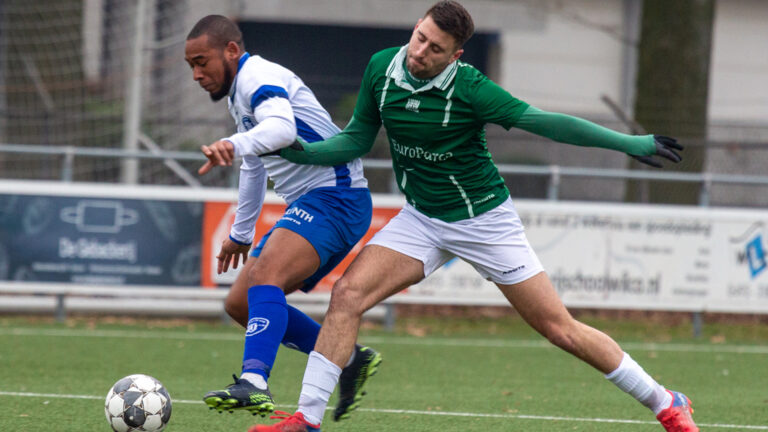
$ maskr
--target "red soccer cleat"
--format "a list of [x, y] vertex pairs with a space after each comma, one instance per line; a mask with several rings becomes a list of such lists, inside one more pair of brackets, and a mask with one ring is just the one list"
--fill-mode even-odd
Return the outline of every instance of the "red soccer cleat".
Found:
[[693, 411], [690, 400], [684, 394], [677, 392], [667, 390], [673, 398], [673, 400], [669, 407], [661, 411], [657, 416], [657, 420], [659, 420], [667, 432], [699, 432], [699, 429], [694, 422], [691, 415]]
[[269, 417], [272, 419], [282, 419], [281, 422], [271, 425], [256, 425], [250, 428], [247, 432], [320, 432], [320, 424], [314, 425], [306, 421], [302, 413], [297, 411], [295, 414], [291, 415], [289, 413], [281, 411], [274, 411], [277, 415]]

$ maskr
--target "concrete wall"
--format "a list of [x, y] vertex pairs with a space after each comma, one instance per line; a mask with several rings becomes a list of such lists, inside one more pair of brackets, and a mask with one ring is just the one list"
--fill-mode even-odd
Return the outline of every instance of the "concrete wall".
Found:
[[[464, 4], [473, 16], [478, 31], [499, 33], [498, 64], [492, 70], [493, 78], [515, 95], [543, 108], [596, 117], [611, 116], [599, 97], [604, 94], [621, 103], [623, 86], [633, 84], [624, 61], [627, 50], [634, 51], [626, 33], [629, 24], [625, 16], [625, 8], [635, 0], [463, 0]], [[765, 122], [768, 117], [768, 60], [768, 2], [761, 0], [721, 0], [717, 2], [710, 94], [711, 98], [710, 115], [713, 121], [730, 120], [746, 122]], [[434, 0], [250, 0], [217, 7], [246, 20], [410, 28]], [[193, 0], [195, 16], [202, 16], [204, 9], [215, 9], [211, 2]]]
[[[302, 23], [313, 23], [333, 25], [347, 25], [381, 27], [412, 28], [416, 22], [434, 2], [434, 0], [250, 0], [241, 4], [237, 11], [238, 17], [251, 20]], [[461, 3], [472, 13], [477, 31], [493, 31], [513, 27], [522, 29], [538, 25], [531, 14], [537, 8], [530, 6], [538, 2], [524, 1], [465, 0]]]
[[768, 123], [768, 2], [761, 0], [721, 0], [717, 3], [713, 45], [710, 92], [709, 116], [713, 120], [741, 123], [748, 122]]
[[[464, 4], [472, 15], [478, 32], [495, 33], [499, 35], [498, 64], [493, 66], [490, 76], [515, 95], [543, 108], [581, 113], [608, 115], [608, 111], [598, 98], [605, 92], [616, 100], [620, 99], [622, 43], [621, 39], [623, 0], [570, 0], [566, 2], [552, 0], [514, 1], [464, 0]], [[339, 25], [361, 25], [379, 27], [410, 28], [435, 1], [431, 0], [262, 0], [243, 2], [237, 13], [238, 19], [247, 20], [311, 23]]]
[[616, 101], [621, 100], [622, 70], [622, 51], [625, 47], [621, 39], [622, 25], [622, 2], [615, 0], [578, 0], [565, 2], [542, 1], [537, 5], [537, 16], [542, 25], [529, 31], [522, 31], [512, 28], [503, 30], [501, 40], [501, 71], [500, 84], [515, 95], [544, 109], [595, 116], [600, 115], [608, 116], [609, 111], [599, 99], [604, 93]]

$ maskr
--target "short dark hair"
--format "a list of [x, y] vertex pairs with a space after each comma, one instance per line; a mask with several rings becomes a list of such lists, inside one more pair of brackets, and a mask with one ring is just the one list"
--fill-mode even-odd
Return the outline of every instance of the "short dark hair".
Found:
[[457, 48], [461, 48], [474, 33], [474, 24], [471, 15], [462, 5], [455, 1], [451, 0], [441, 0], [434, 4], [426, 13], [424, 17], [431, 16], [436, 25], [443, 31], [453, 36], [457, 44]]
[[243, 52], [245, 50], [242, 33], [235, 22], [221, 15], [208, 15], [198, 21], [189, 33], [186, 39], [189, 40], [197, 38], [204, 35], [208, 35], [211, 46], [218, 47], [226, 47], [229, 42], [235, 42]]

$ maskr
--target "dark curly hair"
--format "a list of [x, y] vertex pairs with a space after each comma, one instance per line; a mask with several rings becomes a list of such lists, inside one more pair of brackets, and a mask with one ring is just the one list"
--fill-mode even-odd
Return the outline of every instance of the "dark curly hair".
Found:
[[242, 33], [235, 22], [221, 15], [208, 15], [198, 21], [187, 36], [187, 40], [195, 39], [203, 35], [208, 35], [210, 45], [216, 47], [225, 47], [230, 41], [234, 42], [240, 47], [241, 51], [245, 51]]
[[461, 48], [474, 33], [474, 24], [471, 15], [462, 5], [455, 1], [451, 0], [443, 0], [434, 4], [426, 13], [424, 17], [431, 16], [436, 25], [443, 31], [453, 36], [456, 42], [457, 48]]

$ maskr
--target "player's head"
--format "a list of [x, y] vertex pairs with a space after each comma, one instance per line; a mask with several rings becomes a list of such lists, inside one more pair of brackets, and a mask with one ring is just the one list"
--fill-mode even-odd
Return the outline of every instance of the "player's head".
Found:
[[201, 87], [207, 91], [213, 101], [218, 101], [228, 94], [232, 83], [237, 72], [237, 65], [241, 55], [245, 52], [242, 34], [237, 25], [229, 19], [220, 15], [209, 15], [199, 20], [187, 36], [185, 48], [185, 59], [193, 71], [193, 79], [198, 82]]
[[417, 78], [424, 79], [431, 78], [439, 74], [451, 63], [459, 58], [463, 52], [463, 45], [472, 35], [474, 31], [474, 25], [471, 16], [465, 8], [456, 1], [448, 0], [442, 0], [432, 6], [417, 23], [408, 45], [406, 64], [409, 72]]

